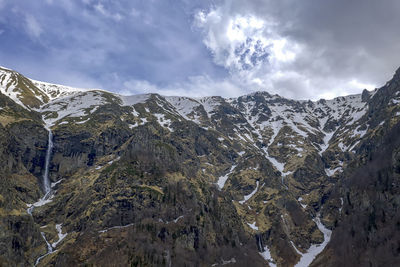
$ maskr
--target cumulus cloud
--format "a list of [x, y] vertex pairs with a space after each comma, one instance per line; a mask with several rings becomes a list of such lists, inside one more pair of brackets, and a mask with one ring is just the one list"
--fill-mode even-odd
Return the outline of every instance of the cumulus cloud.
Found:
[[231, 15], [224, 14], [223, 8], [219, 7], [206, 13], [203, 10], [196, 14], [195, 24], [204, 31], [205, 36], [204, 43], [210, 50], [214, 57], [215, 63], [225, 67], [234, 71], [250, 70], [266, 62], [277, 64], [284, 62], [292, 61], [296, 55], [297, 46], [288, 44], [288, 41], [273, 32], [272, 27], [275, 23], [272, 21], [267, 21], [250, 14], [241, 15], [237, 14]]
[[[395, 11], [400, 7], [398, 1], [375, 2], [370, 0], [366, 2], [337, 0], [319, 1], [297, 1], [293, 0], [273, 1], [248, 0], [250, 1], [226, 0], [207, 10], [198, 11], [194, 24], [203, 30], [204, 43], [213, 55], [215, 63], [229, 69], [233, 79], [239, 80], [251, 90], [257, 88], [293, 98], [306, 98], [333, 97], [341, 94], [358, 93], [364, 88], [371, 89], [384, 83], [400, 63], [400, 54], [396, 52], [400, 38], [398, 25], [400, 21]], [[370, 29], [374, 29], [373, 34]]]

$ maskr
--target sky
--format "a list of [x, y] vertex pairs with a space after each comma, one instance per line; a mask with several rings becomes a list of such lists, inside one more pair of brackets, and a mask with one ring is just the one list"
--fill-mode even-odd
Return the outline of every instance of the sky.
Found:
[[393, 76], [400, 63], [400, 1], [396, 0], [278, 0], [85, 0], [0, 0], [0, 65], [13, 69], [33, 79], [83, 88], [99, 88], [127, 95], [146, 93], [158, 93], [163, 95], [200, 96], [219, 95], [225, 97], [235, 97], [257, 91], [264, 91], [294, 99], [328, 99], [341, 95], [359, 93], [365, 88], [371, 90], [382, 85]]

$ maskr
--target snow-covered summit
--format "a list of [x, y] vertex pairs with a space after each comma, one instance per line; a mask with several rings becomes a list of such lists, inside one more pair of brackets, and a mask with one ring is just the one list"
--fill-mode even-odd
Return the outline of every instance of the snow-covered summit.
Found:
[[91, 89], [75, 88], [73, 87], [56, 84], [49, 83], [35, 80], [31, 79], [32, 83], [49, 97], [50, 101], [51, 100], [62, 97], [71, 95], [75, 93], [80, 92], [88, 91]]

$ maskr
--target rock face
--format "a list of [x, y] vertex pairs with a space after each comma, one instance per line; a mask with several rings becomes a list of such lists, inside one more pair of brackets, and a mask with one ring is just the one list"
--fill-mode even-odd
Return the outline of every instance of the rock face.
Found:
[[[193, 98], [183, 97], [168, 97], [152, 94], [126, 97], [99, 90], [85, 90], [33, 81], [11, 70], [0, 68], [0, 240], [0, 261], [6, 265], [37, 265], [166, 266], [216, 266], [225, 264], [243, 266], [251, 262], [253, 266], [293, 266], [298, 263], [316, 266], [391, 266], [399, 264], [399, 229], [400, 139], [400, 87], [398, 74], [382, 88], [360, 94], [315, 102], [289, 100], [263, 91], [233, 99], [218, 97]], [[40, 199], [47, 146], [48, 128], [53, 132], [53, 147], [49, 169], [52, 186], [52, 194], [36, 205], [30, 217], [26, 206]]]

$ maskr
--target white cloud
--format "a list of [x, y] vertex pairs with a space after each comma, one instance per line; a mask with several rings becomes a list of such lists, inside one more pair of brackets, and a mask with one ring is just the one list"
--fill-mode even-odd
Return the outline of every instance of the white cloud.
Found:
[[124, 89], [118, 92], [125, 95], [129, 95], [141, 93], [156, 93], [167, 96], [184, 96], [197, 97], [221, 95], [228, 97], [232, 97], [244, 94], [245, 93], [241, 87], [227, 79], [215, 80], [207, 76], [196, 76], [192, 77], [189, 77], [186, 82], [176, 83], [165, 86], [158, 86], [147, 81], [133, 79], [125, 82], [124, 85]]
[[265, 21], [259, 19], [253, 16], [244, 16], [238, 15], [232, 18], [224, 16], [222, 8], [218, 8], [207, 12], [201, 11], [196, 16], [196, 25], [203, 30], [205, 36], [204, 43], [214, 56], [214, 62], [231, 70], [244, 70], [252, 68], [266, 60], [269, 54], [269, 42], [263, 37], [262, 33], [265, 28]]
[[41, 26], [36, 19], [36, 18], [31, 15], [26, 15], [25, 18], [26, 27], [27, 31], [30, 36], [38, 39], [43, 32], [43, 30]]
[[108, 13], [105, 9], [103, 4], [101, 3], [99, 3], [94, 6], [94, 7], [97, 11], [106, 16], [108, 15]]
[[95, 10], [102, 14], [104, 16], [108, 18], [110, 18], [118, 22], [122, 20], [123, 18], [123, 16], [119, 13], [112, 13], [107, 10], [102, 3], [101, 4], [100, 2], [95, 5], [94, 6]]
[[278, 34], [274, 28], [279, 25], [271, 19], [261, 18], [251, 14], [236, 14], [224, 13], [224, 8], [219, 7], [206, 12], [202, 11], [198, 12], [195, 18], [195, 25], [204, 31], [204, 43], [214, 56], [215, 63], [229, 69], [239, 71], [250, 70], [260, 65], [264, 65], [269, 68], [273, 68], [280, 64], [294, 61], [297, 54], [301, 51], [300, 45]]
[[[286, 97], [298, 99], [315, 99], [361, 92], [363, 88], [372, 89], [377, 86], [369, 80], [362, 81], [351, 72], [335, 72], [337, 66], [332, 64], [338, 64], [337, 55], [328, 55], [332, 51], [321, 45], [308, 43], [291, 32], [292, 27], [288, 27], [294, 22], [279, 21], [279, 16], [271, 16], [266, 12], [256, 12], [252, 6], [258, 1], [243, 2], [232, 0], [226, 0], [224, 3], [207, 11], [199, 11], [195, 17], [194, 25], [202, 31], [204, 37], [203, 42], [210, 51], [215, 64], [222, 66], [230, 71], [230, 82], [245, 89], [243, 91], [265, 90]], [[352, 64], [359, 64], [356, 57]], [[266, 3], [259, 8], [264, 9], [268, 4]], [[344, 49], [335, 47], [336, 50]]]

